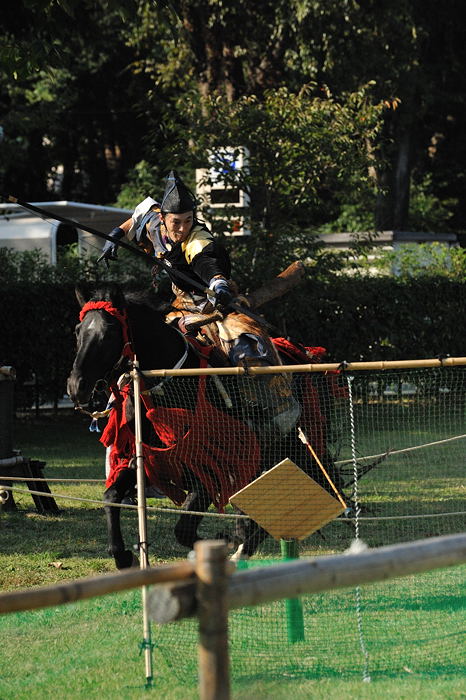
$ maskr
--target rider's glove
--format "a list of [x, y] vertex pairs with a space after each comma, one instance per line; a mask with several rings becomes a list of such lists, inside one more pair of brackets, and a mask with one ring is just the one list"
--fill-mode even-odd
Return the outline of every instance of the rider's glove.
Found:
[[211, 301], [215, 307], [219, 305], [226, 307], [230, 304], [234, 297], [230, 290], [228, 283], [225, 279], [219, 278], [213, 278], [210, 282], [209, 287], [215, 294], [215, 299]]
[[107, 240], [103, 248], [102, 253], [97, 260], [97, 264], [103, 260], [104, 260], [108, 263], [109, 260], [115, 260], [117, 257], [118, 242], [125, 234], [124, 230], [120, 227], [116, 227], [110, 232], [109, 236], [114, 240]]

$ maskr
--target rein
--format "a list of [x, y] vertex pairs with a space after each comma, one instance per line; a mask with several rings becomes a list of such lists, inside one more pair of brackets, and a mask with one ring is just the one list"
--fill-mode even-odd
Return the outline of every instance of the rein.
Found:
[[[131, 361], [134, 360], [135, 354], [130, 342], [128, 320], [126, 312], [118, 309], [109, 301], [88, 301], [81, 309], [79, 316], [79, 321], [82, 322], [87, 313], [91, 311], [104, 311], [117, 319], [121, 326], [123, 342], [123, 347], [120, 357], [110, 371], [109, 374], [126, 358]], [[105, 410], [92, 412], [88, 411], [83, 407], [78, 404], [75, 408], [93, 419], [90, 428], [91, 432], [98, 432], [97, 419], [107, 417], [111, 411], [112, 403], [110, 400]], [[106, 379], [98, 379], [92, 393], [92, 396], [96, 390], [97, 385], [101, 382], [108, 386], [113, 394], [113, 389], [108, 384]]]
[[[111, 371], [118, 367], [125, 357], [132, 362], [136, 356], [130, 340], [130, 332], [127, 313], [118, 309], [109, 301], [88, 301], [81, 309], [79, 316], [80, 323], [89, 311], [105, 311], [117, 319], [120, 323], [122, 331], [123, 341], [123, 346], [120, 358], [114, 366]], [[184, 342], [184, 353], [176, 363], [172, 369], [182, 368], [188, 356], [189, 348], [190, 347], [184, 335], [176, 329], [178, 333], [182, 338]], [[111, 410], [112, 406], [111, 401], [103, 412], [90, 412], [79, 406], [75, 406], [80, 411], [91, 416], [95, 422], [97, 418], [107, 417]], [[167, 376], [155, 386], [142, 392], [144, 394], [158, 393], [163, 392], [163, 385], [172, 378]], [[115, 387], [109, 386], [113, 393], [119, 390], [119, 381]], [[96, 384], [101, 381], [106, 380], [99, 380]]]

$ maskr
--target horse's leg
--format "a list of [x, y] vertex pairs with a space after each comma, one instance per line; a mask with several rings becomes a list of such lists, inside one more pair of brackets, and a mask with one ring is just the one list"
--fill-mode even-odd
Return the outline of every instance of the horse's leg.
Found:
[[[205, 512], [212, 502], [212, 500], [207, 490], [200, 480], [192, 474], [189, 478], [189, 493], [183, 504], [182, 509], [200, 512]], [[203, 516], [201, 515], [181, 515], [175, 527], [175, 535], [177, 542], [181, 545], [192, 549], [195, 541], [199, 539], [197, 532], [198, 528]]]
[[137, 560], [132, 551], [125, 549], [120, 520], [120, 508], [110, 505], [116, 503], [121, 503], [126, 494], [134, 489], [136, 482], [136, 472], [132, 469], [123, 469], [119, 474], [115, 481], [104, 493], [103, 501], [109, 505], [104, 507], [106, 516], [108, 537], [108, 551], [110, 555], [114, 557], [117, 568], [120, 569], [127, 568], [137, 564]]
[[235, 531], [235, 534], [241, 539], [241, 543], [231, 557], [231, 561], [237, 561], [241, 559], [248, 559], [255, 554], [260, 544], [268, 537], [268, 533], [259, 525], [251, 519], [243, 520], [237, 520]]

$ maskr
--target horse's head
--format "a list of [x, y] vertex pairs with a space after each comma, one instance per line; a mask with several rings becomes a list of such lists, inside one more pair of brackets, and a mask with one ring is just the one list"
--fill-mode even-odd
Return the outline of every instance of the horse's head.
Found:
[[77, 344], [77, 351], [72, 370], [67, 382], [68, 393], [75, 405], [82, 406], [87, 405], [99, 380], [107, 384], [111, 381], [112, 370], [120, 363], [126, 341], [125, 300], [121, 290], [116, 284], [108, 284], [92, 292], [82, 285], [76, 288], [76, 296], [81, 306], [80, 321], [75, 329]]

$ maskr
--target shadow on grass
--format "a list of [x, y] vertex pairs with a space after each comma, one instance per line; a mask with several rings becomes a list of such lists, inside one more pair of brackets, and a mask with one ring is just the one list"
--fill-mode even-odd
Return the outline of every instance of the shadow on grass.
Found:
[[55, 557], [59, 558], [84, 555], [88, 557], [101, 557], [105, 555], [106, 545], [106, 528], [103, 510], [97, 509], [61, 510], [60, 516], [41, 516], [34, 512], [24, 510], [0, 515], [0, 527], [2, 534], [1, 554], [6, 555], [21, 555], [36, 554], [41, 551], [52, 552]]

